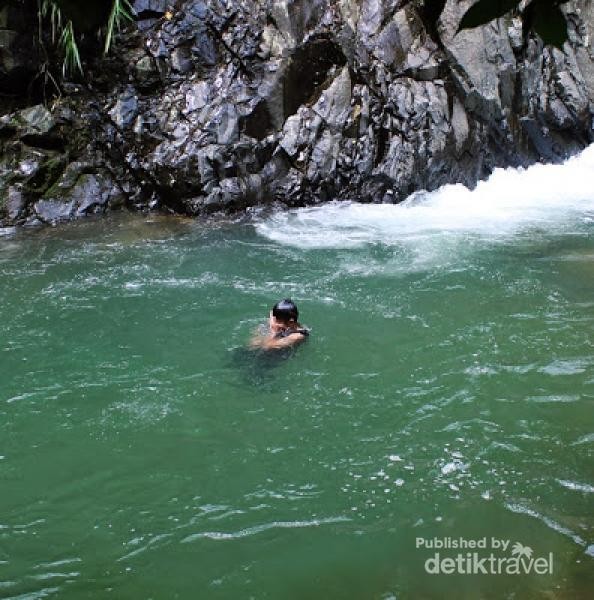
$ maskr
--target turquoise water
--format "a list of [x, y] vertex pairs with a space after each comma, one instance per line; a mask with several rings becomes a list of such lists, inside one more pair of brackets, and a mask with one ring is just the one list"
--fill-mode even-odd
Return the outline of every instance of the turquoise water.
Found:
[[[486, 198], [480, 210], [453, 213], [466, 192], [452, 188], [400, 207], [345, 205], [259, 215], [245, 222], [208, 224], [163, 218], [122, 215], [0, 238], [0, 598], [588, 598], [594, 585], [594, 350], [594, 201], [586, 195], [506, 205], [489, 200], [489, 188], [480, 189], [463, 202]], [[426, 574], [424, 562], [438, 551], [417, 546], [417, 538], [507, 539], [506, 557], [515, 542], [532, 548], [534, 557], [554, 555], [552, 574]], [[244, 346], [275, 300], [291, 295], [313, 335], [303, 346], [288, 354], [256, 355]]]

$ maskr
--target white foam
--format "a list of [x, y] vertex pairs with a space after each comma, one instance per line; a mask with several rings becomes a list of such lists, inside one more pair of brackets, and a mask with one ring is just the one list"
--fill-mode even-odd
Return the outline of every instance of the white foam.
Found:
[[278, 243], [303, 248], [350, 248], [378, 242], [386, 244], [420, 240], [445, 234], [492, 236], [508, 236], [527, 229], [542, 228], [548, 231], [573, 223], [594, 223], [594, 144], [561, 165], [534, 165], [526, 169], [498, 169], [485, 181], [479, 183], [473, 191], [462, 185], [447, 185], [433, 192], [418, 192], [399, 205], [383, 204], [363, 204], [351, 202], [332, 202], [324, 205], [279, 212], [256, 221], [255, 226], [258, 233]]
[[505, 504], [506, 508], [514, 513], [527, 515], [539, 520], [551, 529], [568, 537], [574, 541], [578, 546], [586, 547], [586, 553], [589, 553], [591, 546], [587, 546], [587, 542], [579, 535], [570, 529], [547, 516], [540, 513], [524, 505], [510, 502]]
[[209, 531], [192, 534], [182, 539], [180, 543], [189, 543], [204, 538], [218, 541], [225, 540], [234, 540], [250, 536], [272, 529], [300, 528], [317, 527], [321, 525], [338, 523], [351, 521], [349, 517], [340, 516], [302, 521], [277, 521], [258, 525], [234, 532]]
[[578, 491], [586, 493], [594, 493], [594, 486], [587, 484], [564, 480], [557, 479], [557, 482], [564, 487], [571, 490]]

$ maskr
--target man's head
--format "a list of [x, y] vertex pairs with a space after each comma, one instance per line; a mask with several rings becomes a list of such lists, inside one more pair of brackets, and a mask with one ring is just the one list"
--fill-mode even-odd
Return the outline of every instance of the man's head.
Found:
[[272, 315], [277, 321], [282, 323], [297, 322], [299, 313], [296, 306], [291, 299], [284, 299], [275, 304], [272, 310]]

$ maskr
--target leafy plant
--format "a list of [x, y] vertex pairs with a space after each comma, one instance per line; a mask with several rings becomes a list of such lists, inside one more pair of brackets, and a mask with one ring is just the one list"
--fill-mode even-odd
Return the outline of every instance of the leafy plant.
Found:
[[40, 27], [41, 25], [41, 19], [45, 18], [49, 15], [51, 26], [51, 34], [52, 42], [55, 43], [57, 34], [57, 32], [62, 30], [62, 18], [61, 11], [55, 0], [43, 0], [40, 11]]
[[104, 54], [108, 54], [113, 40], [114, 30], [120, 30], [121, 25], [126, 21], [133, 21], [132, 13], [132, 8], [128, 0], [113, 0], [112, 8], [108, 19], [107, 28], [105, 39]]
[[59, 42], [64, 54], [63, 69], [63, 74], [65, 77], [67, 73], [71, 73], [77, 70], [82, 74], [83, 70], [80, 58], [80, 55], [75, 35], [73, 25], [70, 19], [64, 27], [63, 27]]
[[519, 4], [520, 0], [480, 0], [469, 8], [461, 20], [458, 31], [465, 29], [474, 28], [485, 24], [493, 20], [500, 18], [513, 9]]
[[111, 49], [116, 31], [119, 31], [126, 21], [132, 21], [132, 7], [129, 0], [98, 0], [89, 4], [82, 4], [76, 0], [38, 0], [39, 34], [39, 40], [42, 45], [46, 23], [49, 23], [52, 43], [57, 45], [63, 56], [63, 76], [76, 72], [83, 73], [79, 42], [86, 33], [94, 32], [105, 37], [103, 51], [106, 55]]
[[518, 9], [522, 0], [480, 0], [468, 9], [461, 21], [458, 31], [483, 25], [512, 11], [519, 10], [523, 23], [524, 37], [531, 31], [539, 36], [545, 44], [554, 46], [561, 49], [568, 38], [567, 23], [564, 15], [559, 6], [569, 0], [529, 0], [522, 10]]

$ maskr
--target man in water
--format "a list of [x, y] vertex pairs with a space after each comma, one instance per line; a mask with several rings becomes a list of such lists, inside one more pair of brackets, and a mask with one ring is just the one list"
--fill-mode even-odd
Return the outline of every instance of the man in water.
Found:
[[309, 330], [303, 327], [298, 321], [299, 312], [295, 304], [289, 299], [284, 299], [274, 305], [269, 316], [269, 328], [267, 333], [257, 335], [252, 339], [251, 346], [255, 348], [270, 349], [277, 349], [290, 347], [303, 341], [309, 334]]

